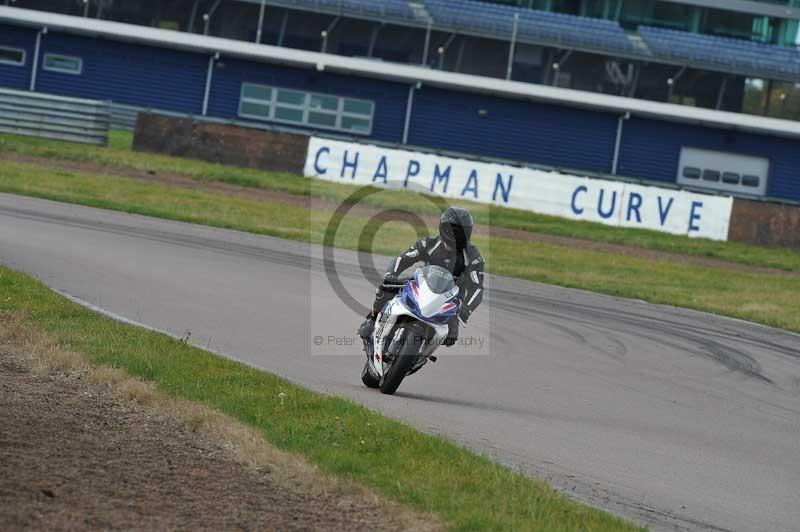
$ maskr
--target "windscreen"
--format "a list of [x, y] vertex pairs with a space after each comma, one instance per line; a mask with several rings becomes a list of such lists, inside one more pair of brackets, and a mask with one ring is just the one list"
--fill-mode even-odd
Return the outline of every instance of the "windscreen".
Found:
[[419, 273], [420, 279], [424, 279], [430, 290], [437, 294], [441, 294], [455, 287], [453, 277], [449, 271], [441, 267], [432, 265], [421, 268]]

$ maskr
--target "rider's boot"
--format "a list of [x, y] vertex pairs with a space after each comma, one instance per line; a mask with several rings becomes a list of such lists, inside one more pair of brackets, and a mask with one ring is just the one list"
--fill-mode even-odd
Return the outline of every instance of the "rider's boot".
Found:
[[363, 339], [367, 339], [371, 336], [374, 329], [376, 317], [374, 313], [370, 312], [364, 321], [361, 325], [358, 330], [358, 335]]

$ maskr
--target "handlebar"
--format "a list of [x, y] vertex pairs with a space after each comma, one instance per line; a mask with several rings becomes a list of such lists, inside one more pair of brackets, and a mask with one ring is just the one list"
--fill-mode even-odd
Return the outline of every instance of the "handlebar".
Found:
[[389, 281], [384, 280], [381, 284], [384, 288], [399, 289], [403, 287], [406, 283], [414, 278], [412, 274], [412, 276], [406, 276], [398, 277]]

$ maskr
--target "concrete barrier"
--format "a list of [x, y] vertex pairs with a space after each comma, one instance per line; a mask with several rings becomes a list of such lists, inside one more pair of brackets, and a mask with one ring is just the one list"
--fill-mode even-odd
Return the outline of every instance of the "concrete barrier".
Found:
[[148, 113], [139, 113], [136, 123], [133, 145], [133, 150], [199, 159], [219, 164], [302, 174], [308, 148], [309, 136], [261, 130], [194, 120], [190, 118], [180, 118]]
[[594, 178], [521, 166], [386, 147], [359, 142], [338, 141], [314, 136], [310, 142], [304, 173], [306, 177], [354, 185], [385, 187], [402, 187], [434, 193], [443, 197], [512, 208], [557, 217], [621, 227], [644, 229], [686, 236], [724, 241], [728, 239], [729, 224], [733, 201], [731, 197], [693, 192], [659, 186], [629, 183], [618, 180]]
[[800, 250], [800, 206], [761, 201], [746, 200], [737, 198], [734, 202], [729, 233], [729, 240], [767, 247], [786, 247]]
[[[294, 133], [261, 130], [247, 127], [145, 113], [140, 113], [135, 127], [134, 150], [200, 159], [222, 164], [272, 171], [281, 171], [302, 175], [310, 157], [315, 160], [313, 154], [309, 155], [310, 136]], [[800, 250], [800, 206], [775, 202], [758, 201], [734, 198], [726, 240], [768, 247], [782, 247]], [[554, 180], [570, 176], [552, 175]]]

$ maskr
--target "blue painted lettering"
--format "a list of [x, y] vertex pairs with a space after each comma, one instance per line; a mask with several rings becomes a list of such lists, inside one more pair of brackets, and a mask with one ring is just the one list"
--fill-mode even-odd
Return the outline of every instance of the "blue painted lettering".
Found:
[[360, 153], [356, 150], [354, 159], [352, 161], [348, 160], [349, 151], [345, 150], [343, 158], [343, 162], [340, 174], [340, 177], [344, 177], [346, 169], [352, 169], [351, 175], [351, 179], [355, 179], [359, 158]]
[[430, 186], [430, 190], [435, 193], [435, 188], [438, 182], [444, 182], [442, 193], [447, 193], [451, 171], [451, 167], [449, 164], [443, 172], [441, 172], [438, 162], [435, 166], [433, 179]]
[[493, 192], [492, 199], [494, 201], [496, 200], [498, 189], [500, 190], [501, 195], [503, 199], [503, 203], [508, 203], [508, 200], [513, 180], [514, 175], [509, 175], [507, 185], [503, 183], [502, 174], [498, 173], [496, 177], [495, 187]]
[[468, 191], [472, 192], [474, 199], [478, 199], [478, 185], [477, 170], [473, 169], [461, 193], [461, 196], [465, 196]]
[[315, 170], [318, 175], [323, 175], [327, 173], [327, 168], [320, 167], [320, 158], [323, 153], [330, 154], [330, 148], [324, 146], [319, 149], [317, 153], [316, 153], [314, 166]]
[[642, 196], [637, 193], [629, 193], [629, 199], [627, 213], [627, 221], [631, 221], [632, 213], [635, 213], [637, 221], [637, 223], [641, 223], [641, 217], [640, 210], [642, 203]]
[[373, 177], [372, 181], [375, 182], [379, 179], [382, 179], [385, 185], [387, 183], [388, 171], [387, 159], [385, 155], [383, 155], [380, 160], [377, 168]]
[[669, 202], [667, 204], [665, 209], [662, 203], [662, 197], [658, 196], [659, 211], [660, 215], [661, 227], [665, 224], [666, 219], [673, 204], [675, 198], [669, 198]]
[[571, 204], [572, 210], [575, 215], [580, 215], [584, 212], [584, 208], [578, 207], [576, 202], [578, 194], [581, 192], [585, 193], [589, 191], [586, 186], [580, 186], [575, 189], [572, 195], [572, 199]]
[[616, 204], [617, 192], [613, 190], [611, 204], [610, 208], [606, 211], [603, 210], [603, 207], [605, 190], [601, 188], [598, 200], [598, 213], [601, 218], [606, 219], [610, 218], [613, 214], [615, 210]]
[[689, 227], [689, 232], [696, 232], [700, 230], [699, 226], [694, 223], [701, 219], [701, 215], [696, 210], [703, 207], [703, 202], [697, 201], [693, 201], [690, 212]]
[[416, 176], [420, 173], [420, 163], [415, 160], [410, 160], [408, 164], [407, 170], [404, 182], [404, 187], [408, 186], [409, 179]]

